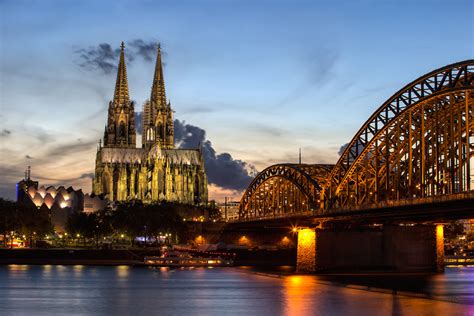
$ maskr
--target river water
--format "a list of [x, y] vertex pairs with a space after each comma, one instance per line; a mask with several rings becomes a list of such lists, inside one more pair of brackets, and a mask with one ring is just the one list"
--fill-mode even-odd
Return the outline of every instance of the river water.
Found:
[[177, 269], [119, 266], [115, 267], [99, 266], [8, 265], [0, 267], [0, 315], [196, 315], [347, 315], [474, 315], [474, 267], [459, 267], [447, 268], [445, 274], [431, 275], [398, 275], [394, 277], [389, 275], [298, 276], [271, 277], [253, 273], [251, 269], [237, 268], [213, 268]]

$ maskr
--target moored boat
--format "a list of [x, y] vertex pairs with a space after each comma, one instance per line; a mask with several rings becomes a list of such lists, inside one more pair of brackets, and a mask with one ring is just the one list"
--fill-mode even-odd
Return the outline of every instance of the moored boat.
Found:
[[156, 256], [148, 256], [144, 258], [144, 262], [146, 265], [155, 266], [183, 267], [191, 267], [210, 266], [214, 267], [233, 266], [233, 260], [224, 258], [201, 257], [183, 256], [168, 256], [164, 257]]

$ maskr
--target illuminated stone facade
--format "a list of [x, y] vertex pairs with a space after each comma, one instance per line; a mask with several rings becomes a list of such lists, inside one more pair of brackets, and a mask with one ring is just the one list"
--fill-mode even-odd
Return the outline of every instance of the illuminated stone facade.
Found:
[[170, 102], [167, 102], [166, 98], [160, 47], [158, 52], [150, 100], [146, 101], [143, 108], [143, 123], [142, 148], [136, 148], [136, 135], [134, 111], [134, 102], [130, 101], [126, 71], [123, 43], [121, 52], [113, 102], [109, 102], [108, 118], [104, 133], [104, 146], [99, 145], [96, 157], [95, 176], [93, 182], [93, 193], [98, 194], [105, 194], [109, 200], [120, 201], [138, 199], [146, 202], [166, 200], [190, 204], [207, 204], [207, 178], [205, 173], [203, 156], [199, 149], [177, 149], [174, 145], [173, 113]]
[[296, 268], [298, 273], [312, 273], [316, 271], [317, 267], [316, 268], [317, 248], [317, 244], [316, 237], [317, 239], [316, 231], [313, 229], [306, 228], [298, 231], [297, 252], [297, 261]]

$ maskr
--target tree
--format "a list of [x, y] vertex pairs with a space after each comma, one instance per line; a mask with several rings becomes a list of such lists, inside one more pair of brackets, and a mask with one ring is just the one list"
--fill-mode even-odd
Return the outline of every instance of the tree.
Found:
[[52, 233], [54, 229], [50, 219], [49, 212], [41, 210], [32, 205], [20, 203], [16, 203], [17, 205], [17, 217], [19, 226], [18, 228], [21, 234], [27, 236], [30, 246], [33, 244], [32, 240], [38, 236], [43, 236]]
[[91, 213], [77, 212], [70, 215], [67, 222], [66, 227], [67, 232], [73, 236], [79, 234], [83, 239], [84, 245], [87, 238], [95, 238], [96, 242], [96, 246], [98, 247], [98, 240], [101, 234], [102, 223], [100, 222], [100, 218], [97, 213]]
[[115, 211], [110, 212], [112, 229], [117, 233], [124, 232], [131, 237], [132, 243], [135, 238], [139, 236], [143, 236], [147, 242], [151, 236], [157, 240], [161, 233], [176, 234], [183, 227], [182, 220], [178, 213], [179, 208], [184, 206], [177, 203], [170, 203], [166, 202], [145, 204], [140, 201], [129, 201], [125, 202], [117, 203]]
[[19, 228], [18, 213], [17, 203], [12, 201], [0, 198], [0, 232], [3, 236], [3, 243], [5, 248], [7, 245], [7, 241], [6, 236], [10, 234], [11, 231], [15, 231]]
[[445, 226], [444, 231], [444, 235], [446, 239], [453, 239], [457, 238], [458, 235], [463, 235], [464, 233], [464, 226], [462, 222], [463, 221], [453, 221], [451, 222]]

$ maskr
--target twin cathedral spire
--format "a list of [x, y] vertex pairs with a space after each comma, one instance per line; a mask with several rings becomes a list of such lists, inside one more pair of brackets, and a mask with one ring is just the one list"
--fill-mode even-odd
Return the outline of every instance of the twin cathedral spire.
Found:
[[[161, 55], [161, 48], [158, 44], [157, 57], [150, 99], [145, 102], [143, 107], [142, 124], [143, 128], [142, 135], [142, 147], [149, 148], [157, 143], [161, 148], [169, 149], [174, 148], [174, 136], [173, 113], [170, 103], [166, 101], [166, 96]], [[124, 51], [126, 47], [122, 41], [116, 82], [113, 101], [109, 102], [108, 115], [108, 119], [104, 134], [104, 147], [136, 148], [136, 137], [135, 118], [134, 111], [135, 103], [130, 101]]]

